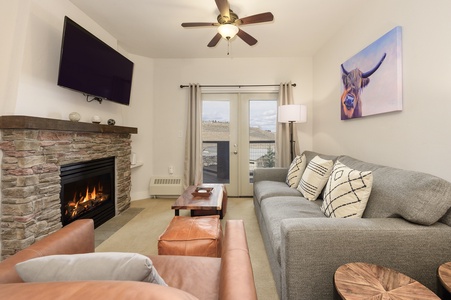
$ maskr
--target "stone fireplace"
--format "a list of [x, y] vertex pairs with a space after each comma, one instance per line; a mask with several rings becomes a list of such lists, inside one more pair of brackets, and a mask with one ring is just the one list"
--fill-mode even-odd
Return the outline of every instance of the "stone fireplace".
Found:
[[110, 157], [114, 157], [115, 167], [115, 214], [121, 213], [130, 206], [131, 172], [130, 165], [131, 143], [131, 134], [137, 133], [137, 128], [85, 123], [24, 116], [0, 116], [0, 130], [1, 134], [0, 149], [2, 153], [1, 194], [1, 205], [0, 209], [1, 223], [0, 241], [1, 259], [9, 256], [62, 227], [62, 218], [60, 201], [61, 185], [61, 167], [67, 165]]

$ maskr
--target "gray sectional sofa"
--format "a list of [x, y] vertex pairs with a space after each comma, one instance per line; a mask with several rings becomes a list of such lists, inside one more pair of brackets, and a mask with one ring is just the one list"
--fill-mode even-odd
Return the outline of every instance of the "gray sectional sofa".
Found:
[[317, 155], [324, 159], [338, 160], [347, 166], [362, 171], [372, 171], [373, 182], [370, 196], [362, 218], [327, 218], [320, 209], [323, 200], [307, 201], [297, 189], [288, 187], [285, 182], [288, 168], [255, 169], [254, 174], [254, 206], [280, 299], [298, 299], [321, 300], [338, 298], [333, 283], [334, 272], [340, 265], [351, 262], [367, 262], [391, 268], [403, 273], [420, 282], [437, 293], [438, 283], [436, 273], [440, 264], [451, 260], [451, 183], [431, 175], [368, 163], [346, 156], [333, 156], [305, 151], [307, 163]]

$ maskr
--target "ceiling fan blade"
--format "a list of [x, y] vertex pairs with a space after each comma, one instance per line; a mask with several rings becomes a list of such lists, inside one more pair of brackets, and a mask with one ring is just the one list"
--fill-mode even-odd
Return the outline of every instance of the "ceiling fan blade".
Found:
[[222, 37], [218, 32], [209, 43], [207, 46], [210, 47], [215, 47], [219, 41]]
[[184, 27], [195, 27], [212, 26], [219, 26], [219, 23], [203, 22], [190, 22], [188, 23], [182, 23], [181, 26]]
[[221, 16], [227, 20], [231, 19], [230, 18], [230, 9], [229, 5], [228, 0], [215, 0], [217, 6], [219, 11], [220, 11]]
[[235, 24], [236, 23], [238, 25], [243, 25], [257, 23], [273, 21], [274, 17], [272, 13], [268, 12], [266, 12], [264, 13], [258, 14], [246, 17], [236, 20]]
[[249, 45], [252, 46], [256, 44], [257, 42], [257, 40], [253, 37], [247, 33], [240, 29], [239, 30], [237, 34], [241, 39]]

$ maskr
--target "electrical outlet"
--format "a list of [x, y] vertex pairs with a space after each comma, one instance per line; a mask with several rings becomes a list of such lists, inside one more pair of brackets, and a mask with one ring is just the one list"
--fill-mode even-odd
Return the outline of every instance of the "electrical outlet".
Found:
[[171, 174], [171, 176], [174, 172], [173, 166], [169, 166], [168, 169], [169, 174]]

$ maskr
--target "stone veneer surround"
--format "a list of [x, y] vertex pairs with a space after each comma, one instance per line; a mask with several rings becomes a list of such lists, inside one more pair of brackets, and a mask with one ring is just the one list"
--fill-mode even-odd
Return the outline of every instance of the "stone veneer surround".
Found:
[[116, 165], [116, 213], [121, 213], [130, 206], [131, 172], [130, 164], [131, 144], [131, 133], [138, 133], [136, 128], [85, 123], [77, 123], [68, 121], [22, 116], [1, 116], [0, 121], [2, 160], [0, 207], [1, 224], [0, 241], [1, 259], [5, 258], [26, 247], [47, 235], [61, 228], [60, 191], [60, 165], [114, 156]]

